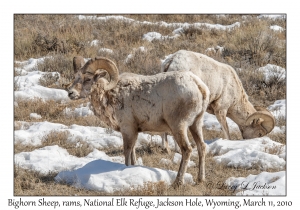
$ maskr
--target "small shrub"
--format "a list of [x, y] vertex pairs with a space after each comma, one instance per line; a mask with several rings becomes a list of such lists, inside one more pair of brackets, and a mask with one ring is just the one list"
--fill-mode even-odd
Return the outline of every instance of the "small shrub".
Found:
[[278, 80], [278, 76], [270, 77], [270, 79], [266, 79], [262, 73], [252, 66], [247, 65], [244, 69], [237, 70], [237, 73], [242, 82], [244, 88], [246, 92], [249, 97], [250, 103], [251, 101], [254, 105], [258, 105], [267, 106], [274, 102], [275, 100], [282, 99], [286, 98], [286, 81], [285, 79], [281, 80]]
[[285, 54], [282, 54], [282, 49], [278, 46], [279, 40], [275, 32], [271, 30], [267, 21], [258, 21], [254, 19], [249, 20], [251, 21], [246, 21], [238, 28], [234, 30], [228, 31], [227, 36], [227, 41], [225, 44], [224, 57], [230, 56], [234, 60], [238, 61], [235, 67], [241, 67], [241, 63], [243, 62], [258, 66], [263, 66], [269, 63], [273, 63], [279, 65], [279, 60], [283, 60], [280, 62], [284, 62], [285, 58]]
[[70, 153], [68, 154], [79, 157], [83, 157], [87, 155], [93, 151], [93, 148], [86, 143], [86, 142], [79, 139], [77, 141], [73, 142], [72, 142], [68, 140], [69, 136], [70, 135], [68, 131], [63, 131], [59, 132], [55, 131], [52, 131], [47, 135], [43, 137], [41, 147], [57, 145], [63, 148], [68, 149], [66, 150]]
[[35, 38], [33, 44], [36, 48], [39, 48], [36, 50], [43, 52], [51, 52], [64, 53], [64, 54], [69, 52], [70, 51], [70, 47], [67, 44], [66, 40], [60, 40], [56, 37], [51, 37], [47, 34], [48, 35], [43, 35], [39, 33]]
[[284, 133], [274, 133], [274, 134], [272, 133], [267, 135], [269, 138], [276, 142], [278, 142], [282, 144], [286, 145], [286, 132], [282, 132]]
[[51, 73], [47, 73], [43, 75], [39, 80], [39, 84], [45, 87], [50, 87], [59, 80], [59, 76], [58, 73], [53, 74]]
[[268, 154], [279, 155], [283, 152], [284, 148], [284, 145], [277, 145], [273, 144], [270, 148], [265, 148], [265, 152], [270, 153]]
[[73, 69], [72, 58], [70, 58], [62, 54], [53, 54], [53, 55], [45, 57], [43, 61], [44, 62], [41, 62], [37, 63], [37, 68], [39, 71], [46, 72], [58, 72], [63, 79], [71, 81], [73, 79], [74, 75]]
[[286, 126], [286, 117], [282, 116], [280, 116], [276, 118], [276, 126], [281, 127], [282, 126]]
[[[74, 73], [72, 61], [73, 58], [69, 58], [66, 56], [62, 54], [54, 54], [52, 55], [44, 58], [43, 62], [38, 62], [36, 68], [39, 70], [43, 72], [56, 72], [60, 74], [55, 74], [53, 75], [49, 73], [44, 75], [40, 80], [40, 84], [44, 86], [49, 87], [61, 89], [64, 89], [64, 85], [69, 83], [73, 81], [74, 75]], [[55, 83], [55, 85], [52, 84]]]
[[131, 53], [131, 57], [126, 59], [126, 64], [125, 64], [127, 71], [132, 72], [138, 74], [148, 75], [152, 75], [161, 72], [160, 67], [161, 63], [160, 61], [155, 54], [155, 50], [151, 49], [146, 49], [145, 51], [141, 50], [136, 50], [132, 55]]

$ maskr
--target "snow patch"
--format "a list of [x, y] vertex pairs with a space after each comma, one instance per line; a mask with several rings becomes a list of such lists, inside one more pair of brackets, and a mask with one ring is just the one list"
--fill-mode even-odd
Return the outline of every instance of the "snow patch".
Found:
[[46, 174], [50, 172], [59, 172], [65, 170], [74, 170], [83, 166], [89, 162], [98, 159], [104, 159], [106, 160], [111, 159], [103, 152], [95, 150], [87, 156], [83, 158], [79, 158], [71, 155], [67, 152], [67, 150], [56, 145], [52, 146], [48, 146], [35, 150], [31, 152], [22, 152], [15, 155], [15, 163], [23, 168], [32, 170], [37, 171], [41, 173]]
[[[15, 99], [23, 99], [27, 100], [30, 99], [39, 98], [45, 100], [65, 101], [69, 101], [70, 100], [66, 91], [65, 90], [50, 88], [45, 87], [40, 85], [39, 82], [42, 76], [46, 74], [49, 74], [49, 72], [32, 71], [31, 67], [29, 67], [25, 65], [22, 70], [22, 74], [14, 78], [15, 82], [15, 84], [18, 88], [18, 90], [14, 91]], [[60, 77], [59, 73], [55, 72], [50, 72], [54, 76], [56, 73]], [[36, 63], [37, 61], [33, 62], [32, 60], [28, 65], [31, 66], [31, 62]], [[27, 72], [26, 74], [23, 72]], [[40, 58], [39, 61], [41, 60]]]
[[[182, 157], [182, 155], [178, 153], [175, 153], [173, 159], [173, 163], [178, 164], [180, 164]], [[196, 166], [196, 163], [194, 161], [190, 161], [189, 159], [188, 166], [188, 167], [192, 167]]]
[[284, 99], [280, 100], [276, 100], [272, 106], [271, 104], [268, 108], [268, 110], [272, 113], [275, 118], [283, 117], [285, 120], [286, 112], [286, 100]]
[[[173, 171], [158, 169], [160, 168], [153, 168], [142, 166], [127, 166], [123, 164], [111, 162], [112, 161], [99, 159], [90, 162], [82, 167], [78, 169], [71, 171], [63, 171], [58, 174], [55, 178], [56, 181], [61, 181], [66, 182], [76, 187], [80, 188], [84, 188], [92, 190], [103, 191], [109, 193], [119, 190], [133, 189], [139, 186], [143, 186], [146, 182], [154, 182], [163, 181], [168, 184], [171, 184], [175, 180], [177, 173]], [[188, 172], [184, 176], [184, 182], [192, 184], [194, 183], [192, 176]]]
[[282, 67], [271, 64], [267, 64], [266, 66], [258, 68], [258, 71], [262, 72], [264, 75], [265, 80], [268, 82], [273, 79], [274, 79], [278, 82], [280, 82], [286, 79], [286, 70], [283, 68]]
[[101, 48], [97, 51], [100, 53], [104, 52], [105, 53], [113, 54], [113, 50], [106, 48]]
[[277, 25], [274, 25], [270, 26], [270, 30], [271, 29], [275, 31], [284, 32], [282, 31], [286, 30], [281, 27]]
[[210, 154], [215, 155], [214, 159], [217, 163], [224, 164], [227, 166], [232, 167], [248, 168], [257, 167], [263, 170], [270, 169], [279, 169], [283, 170], [286, 165], [286, 149], [285, 145], [279, 143], [274, 141], [267, 137], [264, 137], [247, 140], [233, 140], [235, 141], [219, 139], [208, 145]]
[[98, 40], [94, 40], [90, 42], [90, 46], [98, 46], [100, 43], [100, 41]]
[[273, 15], [265, 14], [261, 14], [263, 15], [259, 15], [257, 18], [261, 19], [262, 18], [277, 19], [285, 19], [286, 17], [286, 15], [281, 15], [283, 14], [277, 15]]
[[40, 115], [36, 113], [31, 113], [30, 116], [31, 119], [41, 119], [42, 118], [41, 115]]
[[150, 42], [154, 40], [162, 40], [173, 39], [178, 37], [178, 34], [176, 34], [172, 36], [164, 36], [157, 32], [149, 32], [145, 34], [144, 34], [142, 38], [144, 40], [146, 40]]
[[81, 103], [80, 107], [74, 109], [74, 110], [70, 108], [65, 108], [63, 112], [66, 116], [71, 117], [83, 117], [91, 115], [94, 115], [93, 111], [90, 108], [90, 103], [89, 103], [85, 106], [82, 104]]
[[132, 58], [133, 58], [136, 53], [146, 53], [147, 51], [145, 47], [142, 46], [138, 48], [134, 48], [132, 53], [131, 53], [126, 57], [125, 62], [125, 63], [129, 63]]

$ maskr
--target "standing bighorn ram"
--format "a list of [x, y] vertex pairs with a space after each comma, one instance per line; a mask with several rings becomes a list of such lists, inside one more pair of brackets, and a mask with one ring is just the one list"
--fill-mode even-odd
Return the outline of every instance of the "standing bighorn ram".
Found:
[[271, 132], [275, 125], [275, 120], [271, 113], [267, 109], [260, 107], [255, 107], [248, 101], [248, 97], [244, 90], [242, 84], [233, 68], [228, 65], [219, 62], [205, 55], [199, 53], [183, 50], [181, 50], [169, 56], [162, 64], [162, 72], [168, 72], [181, 70], [185, 70], [193, 72], [196, 75], [207, 85], [210, 91], [209, 104], [207, 112], [215, 115], [220, 123], [226, 139], [230, 139], [229, 130], [226, 119], [226, 116], [230, 118], [238, 125], [244, 139], [254, 138], [263, 136]]
[[[124, 73], [119, 75], [118, 69], [112, 61], [106, 58], [98, 57], [90, 60], [81, 68], [77, 71], [77, 66], [82, 64], [82, 57], [74, 57], [75, 80], [70, 84], [66, 86], [70, 99], [77, 99], [89, 96], [94, 113], [104, 122], [110, 127], [117, 131], [121, 132], [123, 138], [125, 162], [126, 166], [135, 164], [135, 145], [138, 133], [143, 131], [170, 132], [172, 133], [182, 152], [182, 158], [178, 173], [174, 183], [175, 187], [183, 183], [183, 178], [192, 151], [187, 134], [187, 128], [191, 131], [197, 146], [199, 158], [199, 166], [198, 181], [204, 181], [205, 177], [205, 144], [203, 139], [202, 130], [203, 116], [209, 101], [209, 91], [206, 85], [196, 76], [192, 73], [187, 71], [166, 72], [151, 76], [146, 76], [129, 73]], [[104, 78], [107, 72], [111, 81]]]
[[[75, 56], [73, 59], [73, 68], [75, 73], [83, 67], [86, 62], [82, 56]], [[171, 153], [167, 139], [167, 133], [155, 133], [156, 135], [160, 135], [162, 139], [162, 148], [170, 155]], [[175, 151], [180, 152], [180, 150], [178, 146], [175, 141]], [[152, 131], [151, 133], [153, 133]]]

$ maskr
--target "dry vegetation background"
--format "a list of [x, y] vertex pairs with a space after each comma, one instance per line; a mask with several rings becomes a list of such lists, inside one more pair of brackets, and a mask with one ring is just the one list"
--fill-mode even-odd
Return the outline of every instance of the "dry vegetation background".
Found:
[[[277, 100], [286, 98], [286, 81], [280, 81], [275, 77], [270, 81], [265, 81], [262, 74], [255, 70], [267, 64], [273, 64], [286, 68], [286, 33], [270, 30], [270, 25], [276, 25], [286, 28], [286, 19], [258, 19], [256, 15], [228, 15], [224, 16], [214, 15], [150, 15], [146, 14], [140, 15], [123, 14], [122, 16], [140, 21], [176, 23], [204, 23], [230, 25], [236, 22], [240, 22], [241, 26], [231, 30], [221, 30], [193, 27], [185, 27], [180, 37], [175, 39], [155, 40], [151, 42], [141, 39], [144, 34], [155, 31], [165, 36], [170, 35], [177, 27], [166, 27], [157, 25], [135, 24], [129, 22], [112, 19], [106, 21], [90, 20], [79, 20], [78, 15], [14, 15], [14, 60], [20, 61], [48, 56], [43, 64], [39, 64], [38, 70], [48, 72], [58, 72], [62, 75], [60, 85], [54, 84], [59, 78], [54, 76], [46, 76], [39, 81], [44, 87], [61, 88], [61, 84], [72, 80], [72, 58], [76, 55], [81, 55], [86, 58], [98, 56], [104, 56], [113, 60], [121, 72], [132, 72], [142, 74], [154, 74], [160, 72], [161, 59], [170, 54], [179, 50], [184, 49], [207, 54], [217, 60], [228, 64], [236, 69], [251, 102], [255, 105], [269, 106]], [[101, 122], [94, 116], [82, 117], [65, 117], [62, 111], [67, 107], [74, 108], [87, 101], [74, 101], [64, 104], [53, 101], [44, 102], [37, 99], [28, 101], [22, 100], [17, 101], [18, 105], [14, 110], [14, 121], [20, 121], [35, 122], [40, 120], [33, 120], [29, 118], [29, 113], [36, 113], [42, 116], [43, 120], [68, 125], [75, 124], [89, 126], [102, 126]], [[104, 195], [99, 192], [77, 189], [66, 184], [53, 182], [56, 174], [50, 173], [45, 176], [33, 171], [25, 170], [16, 166], [14, 176], [14, 189], [15, 195]], [[205, 183], [194, 186], [185, 185], [175, 190], [161, 182], [157, 183], [150, 183], [133, 191], [116, 192], [112, 195], [234, 195], [229, 189], [210, 189]], [[206, 172], [207, 182], [222, 183], [231, 176], [240, 176], [244, 177], [250, 174], [257, 174], [261, 172], [258, 166], [251, 169], [231, 168], [215, 163], [209, 154], [206, 161]], [[49, 145], [57, 145], [67, 149], [70, 154], [80, 157], [87, 155], [91, 150], [87, 145], [79, 149], [67, 141], [66, 133], [51, 133], [44, 140], [42, 147]], [[162, 167], [156, 165], [161, 158], [171, 158], [158, 147], [150, 144], [137, 150], [137, 155], [142, 156], [144, 165], [151, 167]], [[204, 139], [210, 139], [223, 137], [221, 132], [204, 130]], [[38, 147], [15, 145], [15, 153], [26, 151], [32, 151]], [[207, 48], [216, 47], [221, 45], [224, 49], [222, 53], [216, 53], [206, 52]], [[285, 144], [286, 139], [285, 135], [269, 136], [274, 140]], [[196, 177], [198, 166], [188, 168], [187, 172]], [[107, 155], [122, 155], [123, 151], [106, 150]], [[177, 166], [165, 166], [163, 168], [178, 171]], [[99, 40], [98, 46], [91, 46], [91, 40]], [[239, 132], [230, 134], [237, 139], [242, 137]], [[280, 126], [285, 125], [285, 120], [279, 120], [275, 123]], [[114, 53], [109, 53], [98, 49], [105, 48], [111, 49]], [[133, 55], [129, 62], [124, 62], [129, 54]], [[147, 51], [135, 50], [142, 46], [146, 47]], [[13, 89], [18, 90], [17, 85]], [[16, 124], [15, 129], [19, 129]], [[199, 160], [194, 160], [197, 164]]]

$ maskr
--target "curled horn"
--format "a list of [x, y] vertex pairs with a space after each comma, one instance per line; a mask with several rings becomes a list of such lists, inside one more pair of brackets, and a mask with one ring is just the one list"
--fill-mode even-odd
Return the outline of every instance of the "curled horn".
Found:
[[114, 62], [106, 58], [102, 57], [95, 57], [87, 62], [82, 68], [82, 73], [86, 73], [87, 72], [91, 73], [95, 75], [96, 73], [100, 71], [96, 71], [100, 69], [106, 70], [110, 77], [110, 81], [104, 88], [105, 90], [109, 90], [115, 87], [118, 81], [119, 73], [117, 66], [114, 63]]
[[266, 133], [270, 133], [273, 129], [275, 125], [275, 119], [271, 113], [266, 109], [262, 107], [257, 106], [253, 107], [258, 111], [249, 116], [247, 120], [246, 121], [246, 125], [250, 125], [253, 121], [258, 124], [262, 124], [260, 125], [268, 132]]

